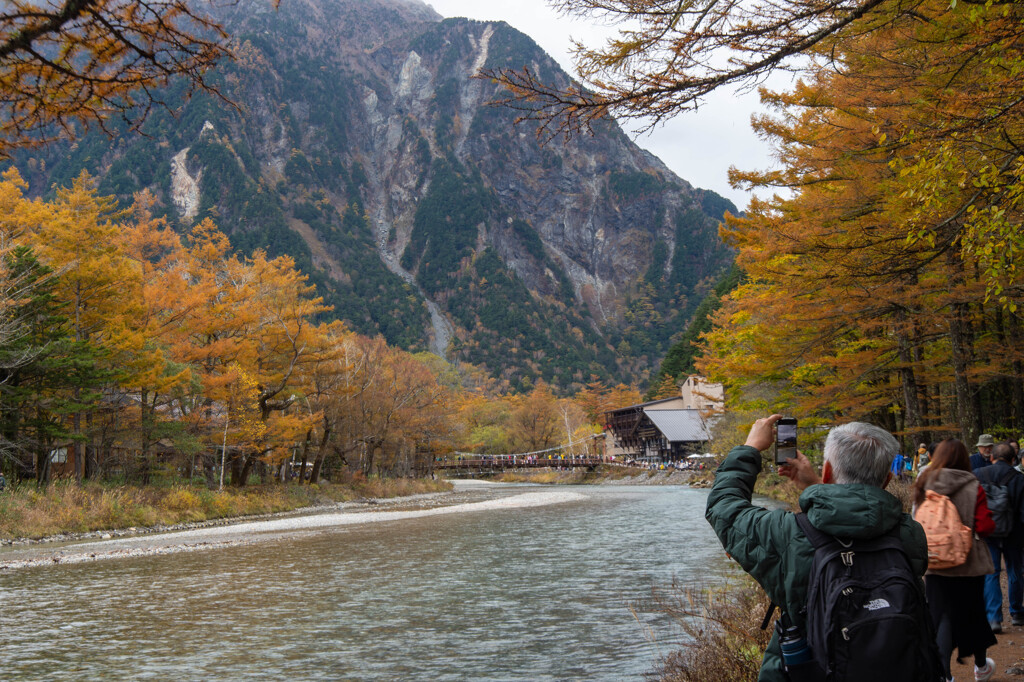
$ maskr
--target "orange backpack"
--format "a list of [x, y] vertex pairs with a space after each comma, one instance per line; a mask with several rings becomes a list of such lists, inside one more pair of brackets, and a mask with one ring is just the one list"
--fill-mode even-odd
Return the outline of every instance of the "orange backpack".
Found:
[[948, 497], [927, 489], [925, 501], [917, 508], [914, 517], [922, 526], [926, 533], [928, 548], [928, 570], [944, 569], [958, 566], [965, 562], [973, 544], [973, 534], [972, 529], [964, 525], [955, 506]]

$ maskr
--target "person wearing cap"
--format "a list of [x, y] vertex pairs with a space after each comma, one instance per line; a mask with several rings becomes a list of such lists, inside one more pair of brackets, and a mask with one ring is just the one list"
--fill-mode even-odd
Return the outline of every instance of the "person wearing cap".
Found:
[[980, 435], [976, 445], [977, 451], [969, 457], [972, 471], [976, 472], [980, 469], [991, 465], [991, 455], [994, 444], [993, 435], [985, 433]]

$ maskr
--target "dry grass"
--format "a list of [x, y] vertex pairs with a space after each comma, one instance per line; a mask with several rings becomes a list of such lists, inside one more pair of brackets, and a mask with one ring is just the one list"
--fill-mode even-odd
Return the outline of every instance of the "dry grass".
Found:
[[0, 538], [38, 538], [52, 535], [134, 527], [145, 527], [287, 511], [315, 505], [367, 497], [393, 497], [451, 489], [447, 482], [413, 479], [355, 479], [345, 484], [251, 486], [243, 489], [231, 488], [220, 491], [184, 485], [165, 487], [106, 486], [88, 483], [81, 486], [70, 482], [57, 482], [40, 491], [28, 484], [0, 493]]
[[901, 480], [894, 478], [887, 487], [886, 490], [892, 494], [900, 501], [904, 511], [909, 513], [912, 507], [913, 491], [913, 481], [909, 479]]
[[453, 489], [449, 482], [442, 480], [403, 478], [384, 478], [375, 476], [367, 477], [358, 472], [348, 477], [340, 479], [336, 488], [346, 489], [351, 492], [351, 496], [345, 496], [345, 500], [356, 498], [391, 498], [445, 491]]
[[768, 605], [768, 597], [750, 578], [714, 588], [684, 588], [675, 583], [664, 593], [656, 593], [650, 602], [638, 607], [641, 611], [665, 615], [672, 619], [682, 631], [687, 641], [683, 648], [670, 653], [659, 662], [648, 678], [665, 682], [751, 682], [757, 679], [764, 651], [771, 637], [773, 627], [761, 631], [760, 624]]

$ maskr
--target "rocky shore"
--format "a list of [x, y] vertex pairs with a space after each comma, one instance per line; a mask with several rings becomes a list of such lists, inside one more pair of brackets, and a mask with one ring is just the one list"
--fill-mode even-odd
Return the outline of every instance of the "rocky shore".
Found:
[[83, 539], [58, 541], [54, 538], [25, 547], [10, 547], [0, 553], [0, 571], [175, 553], [252, 544], [300, 533], [335, 529], [344, 526], [486, 510], [529, 508], [576, 501], [586, 498], [581, 493], [564, 490], [533, 491], [495, 497], [484, 494], [474, 494], [471, 483], [464, 494], [440, 493], [343, 504], [336, 508], [275, 515], [262, 519], [247, 517], [234, 523], [219, 521], [215, 524], [200, 524], [196, 527], [177, 527], [169, 531], [154, 528], [126, 530], [117, 539], [110, 533], [90, 534]]
[[449, 491], [444, 492], [405, 496], [396, 498], [372, 498], [354, 501], [322, 504], [281, 512], [231, 517], [193, 522], [185, 522], [177, 524], [99, 530], [86, 532], [62, 533], [40, 538], [18, 538], [0, 539], [0, 547], [12, 547], [85, 542], [127, 538], [238, 525], [244, 523], [280, 519], [349, 510], [354, 511], [365, 508], [384, 508], [451, 495]]

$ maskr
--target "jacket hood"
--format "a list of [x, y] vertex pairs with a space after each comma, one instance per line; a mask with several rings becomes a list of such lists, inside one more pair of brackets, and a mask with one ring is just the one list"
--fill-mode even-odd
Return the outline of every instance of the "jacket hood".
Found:
[[842, 538], [859, 539], [870, 539], [889, 531], [900, 522], [903, 512], [901, 504], [898, 499], [881, 488], [864, 484], [819, 484], [808, 487], [800, 497], [799, 504], [813, 526], [825, 533]]
[[945, 468], [936, 471], [930, 476], [926, 486], [938, 493], [952, 498], [959, 490], [969, 485], [978, 485], [978, 480], [974, 474], [970, 472], [954, 469], [946, 469]]

